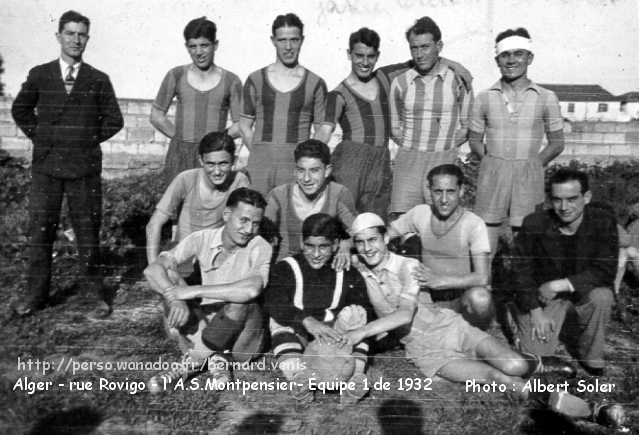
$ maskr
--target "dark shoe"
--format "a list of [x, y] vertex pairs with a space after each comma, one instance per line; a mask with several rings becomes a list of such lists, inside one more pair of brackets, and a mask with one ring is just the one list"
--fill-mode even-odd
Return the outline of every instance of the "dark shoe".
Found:
[[593, 404], [593, 410], [592, 417], [595, 422], [601, 425], [612, 428], [620, 432], [627, 432], [629, 431], [625, 426], [627, 418], [625, 410], [621, 404], [608, 403], [605, 401]]
[[101, 320], [107, 318], [112, 312], [112, 307], [103, 300], [97, 299], [91, 302], [91, 310], [88, 314], [89, 318]]
[[581, 363], [582, 368], [590, 375], [599, 377], [604, 375], [605, 373], [605, 368], [603, 367], [592, 367], [584, 363]]
[[[559, 357], [553, 356], [540, 356], [529, 354], [525, 354], [525, 356], [532, 356], [536, 361], [536, 365], [530, 375], [556, 374], [568, 379], [576, 377], [577, 371], [573, 365]], [[535, 364], [534, 359], [529, 363]]]
[[43, 303], [38, 303], [30, 301], [25, 302], [21, 302], [17, 304], [13, 307], [13, 311], [20, 317], [27, 317], [32, 315], [43, 308], [45, 304]]

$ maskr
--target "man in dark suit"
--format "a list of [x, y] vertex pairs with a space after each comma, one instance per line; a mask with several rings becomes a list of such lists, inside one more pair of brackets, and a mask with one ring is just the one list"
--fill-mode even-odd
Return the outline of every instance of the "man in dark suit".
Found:
[[101, 154], [100, 143], [115, 135], [123, 126], [123, 120], [113, 88], [107, 75], [82, 62], [82, 56], [89, 38], [90, 20], [76, 11], [67, 11], [60, 17], [57, 38], [61, 48], [60, 59], [32, 68], [13, 104], [12, 115], [17, 125], [33, 141], [32, 180], [30, 198], [31, 238], [29, 249], [28, 289], [26, 298], [13, 308], [19, 316], [29, 315], [46, 305], [50, 285], [52, 245], [55, 237], [63, 195], [66, 194], [71, 221], [76, 234], [82, 274], [86, 279], [82, 283], [91, 299], [94, 317], [107, 317], [112, 309], [104, 300], [102, 277], [99, 267], [99, 231], [101, 219]]

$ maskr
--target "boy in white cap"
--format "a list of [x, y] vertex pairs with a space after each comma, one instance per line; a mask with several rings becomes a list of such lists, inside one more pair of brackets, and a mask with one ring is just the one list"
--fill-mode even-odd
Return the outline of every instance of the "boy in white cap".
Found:
[[[471, 149], [481, 160], [477, 186], [477, 194], [474, 212], [484, 219], [488, 226], [492, 255], [495, 255], [500, 225], [507, 217], [515, 234], [521, 226], [524, 217], [534, 211], [536, 206], [544, 202], [544, 167], [563, 151], [564, 146], [563, 123], [557, 97], [553, 92], [537, 85], [527, 77], [527, 68], [533, 62], [532, 42], [528, 31], [523, 28], [505, 30], [496, 37], [496, 62], [503, 76], [490, 88], [480, 93], [473, 103], [469, 131], [469, 141]], [[541, 150], [544, 133], [549, 144]]]
[[420, 265], [417, 260], [397, 255], [388, 250], [386, 228], [382, 219], [373, 213], [362, 213], [354, 221], [352, 227], [354, 243], [360, 258], [365, 264], [358, 262], [354, 264], [366, 279], [369, 298], [379, 318], [360, 328], [348, 332], [343, 336], [351, 343], [358, 343], [367, 338], [401, 328], [405, 329], [406, 333], [401, 340], [405, 347], [407, 357], [414, 362], [427, 377], [437, 376], [456, 382], [474, 382], [478, 384], [489, 384], [493, 382], [505, 385], [526, 397], [525, 378], [535, 373], [557, 371], [567, 376], [574, 376], [576, 370], [555, 357], [540, 358], [533, 355], [523, 355], [513, 350], [493, 337], [466, 322], [462, 316], [451, 310], [418, 303], [419, 284], [414, 274]]

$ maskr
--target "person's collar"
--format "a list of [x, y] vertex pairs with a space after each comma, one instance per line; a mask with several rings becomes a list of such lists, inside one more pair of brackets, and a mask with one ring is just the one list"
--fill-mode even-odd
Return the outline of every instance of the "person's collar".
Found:
[[221, 227], [215, 231], [209, 248], [211, 250], [219, 250], [223, 248], [224, 246], [222, 238], [222, 235], [225, 228], [225, 226]]
[[385, 256], [385, 257], [379, 264], [372, 268], [372, 271], [377, 274], [378, 273], [384, 270], [386, 270], [390, 271], [394, 269], [394, 265], [396, 260], [392, 252], [388, 251]]
[[[526, 90], [530, 89], [538, 93], [538, 94], [541, 93], [541, 88], [535, 83], [534, 83], [531, 79], [525, 89]], [[494, 85], [490, 87], [490, 90], [494, 90], [502, 92], [504, 92], [502, 79], [499, 79]]]
[[418, 78], [426, 76], [438, 76], [443, 79], [445, 78], [449, 71], [449, 69], [439, 58], [437, 62], [433, 67], [431, 71], [425, 75], [420, 74], [417, 70], [414, 65], [409, 71], [410, 76], [409, 77], [410, 81], [414, 81]]
[[70, 66], [73, 68], [72, 75], [75, 77], [73, 78], [77, 77], [78, 72], [81, 65], [82, 65], [82, 61], [77, 62], [73, 64], [70, 64], [65, 61], [60, 56], [59, 61], [60, 69], [63, 77], [65, 77]]

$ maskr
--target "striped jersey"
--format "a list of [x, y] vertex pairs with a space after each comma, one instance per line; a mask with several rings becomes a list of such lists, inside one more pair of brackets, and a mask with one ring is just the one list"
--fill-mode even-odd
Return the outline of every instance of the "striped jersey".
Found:
[[251, 73], [244, 86], [242, 116], [255, 120], [254, 143], [275, 143], [280, 144], [287, 143], [296, 144], [310, 138], [311, 124], [323, 122], [325, 115], [325, 101], [327, 90], [324, 80], [309, 70], [305, 69], [304, 77], [295, 88], [287, 92], [281, 92], [274, 88], [268, 77], [267, 67]]
[[414, 69], [410, 69], [395, 77], [391, 83], [390, 100], [391, 126], [394, 135], [400, 139], [400, 146], [424, 152], [437, 152], [452, 149], [455, 145], [454, 141], [455, 131], [460, 128], [467, 128], [473, 91], [468, 89], [452, 68], [440, 61], [433, 69], [431, 73], [423, 76]]
[[152, 106], [166, 114], [175, 96], [177, 99], [175, 126], [176, 130], [175, 138], [182, 141], [198, 143], [205, 134], [215, 131], [224, 131], [227, 127], [228, 116], [230, 110], [232, 122], [238, 122], [240, 113], [241, 105], [242, 84], [237, 75], [222, 69], [222, 76], [218, 84], [210, 90], [200, 91], [189, 84], [187, 80], [187, 72], [191, 64], [172, 68], [165, 77]]
[[327, 95], [326, 110], [326, 118], [325, 123], [335, 126], [338, 122], [343, 132], [342, 139], [377, 146], [387, 146], [390, 135], [390, 122], [387, 92], [379, 80], [378, 93], [376, 99], [370, 100], [356, 92], [347, 82], [343, 81], [332, 91]]

